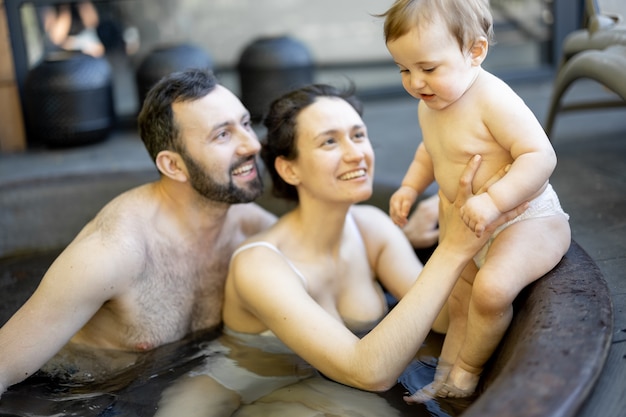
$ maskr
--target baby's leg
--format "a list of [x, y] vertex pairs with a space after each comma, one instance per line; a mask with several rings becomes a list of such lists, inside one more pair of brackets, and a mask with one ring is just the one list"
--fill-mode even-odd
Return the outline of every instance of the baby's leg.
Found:
[[449, 324], [438, 363], [433, 382], [425, 386], [410, 396], [405, 396], [404, 400], [409, 403], [424, 403], [434, 398], [442, 387], [446, 381], [465, 339], [467, 318], [472, 288], [472, 283], [476, 275], [477, 269], [473, 261], [465, 269], [456, 284], [449, 298], [447, 303], [449, 315]]
[[552, 216], [523, 220], [508, 227], [495, 238], [488, 252], [485, 263], [476, 276], [474, 283], [469, 307], [466, 338], [447, 380], [437, 395], [444, 397], [466, 397], [473, 394], [484, 366], [497, 347], [509, 325], [513, 314], [512, 303], [522, 289], [552, 269], [562, 258], [569, 247], [571, 240], [569, 224], [563, 215]]

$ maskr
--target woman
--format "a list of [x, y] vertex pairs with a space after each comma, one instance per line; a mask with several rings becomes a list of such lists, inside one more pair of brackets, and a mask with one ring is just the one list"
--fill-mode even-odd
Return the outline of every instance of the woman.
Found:
[[[330, 86], [313, 85], [289, 93], [273, 102], [265, 122], [268, 135], [261, 154], [273, 180], [275, 195], [297, 201], [297, 206], [268, 230], [247, 241], [233, 256], [226, 286], [226, 297], [223, 315], [226, 331], [232, 334], [253, 334], [274, 335], [297, 354], [327, 377], [349, 386], [372, 391], [384, 391], [393, 386], [424, 340], [465, 265], [486, 241], [486, 236], [477, 239], [460, 218], [458, 207], [472, 195], [470, 183], [481, 161], [478, 156], [471, 160], [462, 179], [459, 194], [453, 205], [441, 196], [442, 216], [446, 216], [447, 230], [441, 230], [441, 242], [423, 269], [405, 236], [383, 211], [370, 206], [356, 205], [371, 197], [374, 168], [374, 156], [361, 115], [361, 106], [351, 92], [342, 92]], [[382, 287], [401, 300], [389, 313]], [[520, 207], [500, 219], [499, 225], [522, 212], [525, 207]]]

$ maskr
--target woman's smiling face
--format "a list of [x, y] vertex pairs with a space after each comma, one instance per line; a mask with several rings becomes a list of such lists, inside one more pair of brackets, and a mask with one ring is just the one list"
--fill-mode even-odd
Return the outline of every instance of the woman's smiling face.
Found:
[[345, 201], [352, 203], [364, 201], [371, 196], [372, 191], [374, 164], [374, 155], [363, 120], [352, 106], [344, 100], [336, 97], [320, 97], [312, 104], [301, 111], [297, 117], [296, 136], [298, 158], [291, 162], [294, 173], [297, 177], [301, 198], [303, 192], [314, 194], [318, 198], [324, 196], [328, 199]]

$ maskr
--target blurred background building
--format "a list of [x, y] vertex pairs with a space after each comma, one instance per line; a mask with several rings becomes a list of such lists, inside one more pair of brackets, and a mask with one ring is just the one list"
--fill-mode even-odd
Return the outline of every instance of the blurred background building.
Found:
[[[392, 4], [392, 0], [320, 0], [313, 2], [305, 0], [146, 0], [80, 1], [71, 3], [53, 0], [5, 0], [9, 36], [12, 48], [17, 86], [23, 98], [25, 80], [29, 71], [44, 59], [54, 49], [82, 49], [85, 53], [105, 57], [111, 65], [113, 76], [112, 84], [117, 120], [133, 120], [140, 106], [141, 94], [137, 93], [136, 73], [142, 62], [158, 48], [177, 45], [191, 45], [206, 52], [222, 82], [237, 93], [242, 93], [237, 66], [246, 47], [260, 38], [287, 36], [301, 42], [311, 55], [315, 81], [344, 83], [348, 80], [355, 82], [361, 94], [393, 94], [402, 92], [397, 72], [385, 47], [382, 32], [383, 19], [374, 16], [382, 13]], [[485, 66], [506, 80], [551, 76], [560, 55], [559, 47], [566, 34], [582, 24], [582, 6], [570, 0], [491, 0], [495, 23], [496, 43], [491, 50]]]

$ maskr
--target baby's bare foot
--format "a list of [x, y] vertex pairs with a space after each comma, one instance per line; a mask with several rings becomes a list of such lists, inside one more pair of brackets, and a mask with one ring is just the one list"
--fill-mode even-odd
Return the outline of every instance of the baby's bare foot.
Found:
[[436, 397], [438, 392], [440, 391], [443, 386], [443, 381], [434, 381], [429, 384], [425, 386], [411, 395], [403, 397], [404, 401], [410, 404], [421, 403], [425, 403], [431, 400]]
[[424, 403], [429, 401], [436, 397], [438, 393], [442, 388], [452, 368], [452, 365], [448, 363], [440, 361], [436, 369], [433, 382], [425, 386], [411, 395], [403, 397], [404, 401], [410, 404], [413, 403]]
[[466, 371], [459, 367], [455, 367], [450, 373], [444, 384], [442, 384], [436, 395], [443, 398], [466, 398], [473, 395], [479, 382], [480, 376]]

